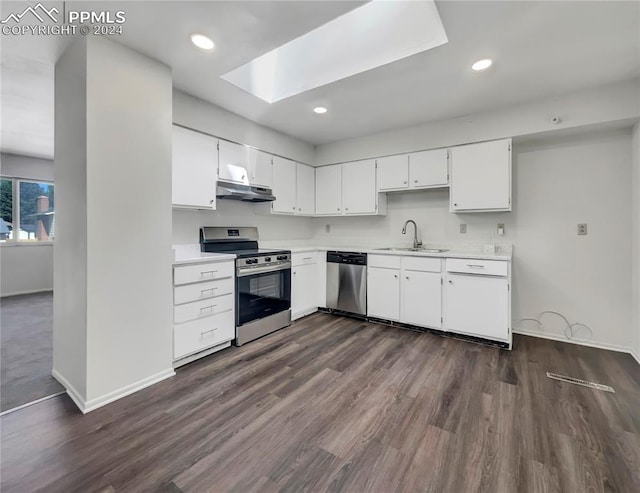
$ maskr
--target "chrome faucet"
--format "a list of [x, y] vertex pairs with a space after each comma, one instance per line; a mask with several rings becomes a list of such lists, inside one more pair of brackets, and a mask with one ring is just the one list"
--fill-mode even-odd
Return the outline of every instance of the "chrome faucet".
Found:
[[407, 224], [412, 223], [414, 227], [414, 237], [413, 248], [418, 248], [422, 247], [422, 242], [418, 241], [417, 232], [417, 227], [416, 222], [410, 219], [405, 222], [402, 230], [402, 234], [406, 234]]

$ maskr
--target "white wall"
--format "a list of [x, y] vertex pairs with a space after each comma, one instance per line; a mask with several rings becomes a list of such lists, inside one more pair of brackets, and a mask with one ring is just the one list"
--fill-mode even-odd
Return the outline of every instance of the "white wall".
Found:
[[71, 44], [55, 65], [55, 143], [54, 176], [56, 184], [56, 247], [54, 251], [54, 288], [53, 373], [74, 396], [81, 401], [86, 401], [87, 385], [87, 239], [86, 94], [86, 38]]
[[632, 264], [633, 287], [632, 294], [633, 298], [632, 302], [633, 310], [633, 325], [634, 337], [632, 350], [638, 362], [640, 363], [640, 123], [636, 123], [633, 129], [633, 160], [632, 165], [633, 169], [632, 174], [633, 204], [632, 231], [633, 235]]
[[0, 175], [5, 176], [36, 180], [53, 181], [54, 177], [53, 166], [53, 161], [51, 160], [13, 154], [3, 153], [0, 156]]
[[[640, 80], [627, 81], [544, 99], [447, 120], [434, 122], [318, 146], [316, 150], [315, 163], [319, 165], [413, 151], [509, 137], [528, 135], [536, 133], [627, 120], [629, 127], [640, 115]], [[558, 115], [563, 121], [556, 126], [550, 122], [551, 117]]]
[[[0, 296], [5, 296], [42, 291], [49, 291], [53, 289], [53, 246], [49, 244], [44, 245], [31, 244], [27, 245], [0, 245]], [[45, 159], [2, 153], [0, 157], [0, 175], [5, 176], [36, 180], [53, 181], [53, 161]]]
[[[631, 137], [628, 129], [514, 143], [513, 213], [450, 214], [448, 210], [448, 189], [388, 194], [388, 215], [380, 217], [314, 219], [314, 236], [319, 244], [346, 238], [362, 241], [385, 239], [390, 243], [409, 242], [413, 239], [400, 233], [405, 219], [414, 218], [425, 242], [490, 242], [497, 223], [505, 223], [506, 234], [500, 241], [514, 244], [513, 283], [513, 319], [536, 316], [543, 310], [558, 310], [572, 321], [580, 321], [592, 327], [594, 334], [592, 342], [606, 347], [629, 348], [631, 343], [631, 276], [629, 266], [631, 262]], [[548, 319], [547, 334], [563, 338], [561, 329], [553, 319]], [[580, 237], [575, 234], [578, 222], [587, 222], [589, 235]], [[459, 234], [459, 223], [467, 223], [467, 235]], [[325, 224], [331, 224], [331, 233], [325, 233]], [[525, 329], [533, 331], [536, 327], [526, 323]]]
[[[173, 91], [173, 121], [177, 123], [237, 142], [251, 145], [268, 152], [287, 157], [306, 164], [312, 164], [315, 150], [313, 146], [271, 129], [264, 127], [212, 104], [178, 91]], [[217, 200], [217, 211], [173, 210], [173, 244], [189, 244], [198, 243], [198, 232], [200, 226], [258, 226], [260, 239], [302, 239], [311, 237], [311, 220], [307, 218], [256, 214], [252, 204], [226, 200]]]
[[7, 296], [53, 290], [53, 244], [39, 245], [22, 245], [0, 246], [0, 296]]
[[172, 78], [170, 68], [116, 43], [97, 37], [89, 39], [87, 58], [87, 222], [88, 356], [88, 402], [95, 400], [172, 370], [173, 335], [172, 328], [171, 169]]
[[[170, 68], [123, 46], [97, 36], [75, 41], [56, 66], [56, 152], [54, 169], [60, 200], [57, 214], [60, 226], [55, 259], [54, 371], [81, 408], [86, 411], [174, 374], [172, 369], [171, 204], [171, 160], [172, 82]], [[78, 371], [86, 376], [84, 388], [70, 389], [68, 384]]]

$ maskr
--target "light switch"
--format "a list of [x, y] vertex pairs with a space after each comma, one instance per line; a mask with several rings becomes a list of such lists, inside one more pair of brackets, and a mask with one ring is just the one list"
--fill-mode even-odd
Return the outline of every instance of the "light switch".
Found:
[[460, 224], [459, 229], [460, 233], [462, 234], [466, 234], [467, 232], [467, 225], [465, 224]]
[[505, 228], [504, 224], [500, 223], [498, 223], [497, 226], [497, 235], [502, 236], [503, 236], [505, 232]]

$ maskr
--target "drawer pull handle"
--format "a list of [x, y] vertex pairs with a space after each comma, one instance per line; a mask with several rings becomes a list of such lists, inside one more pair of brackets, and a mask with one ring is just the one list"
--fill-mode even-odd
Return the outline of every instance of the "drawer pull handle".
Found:
[[201, 296], [213, 295], [215, 290], [219, 289], [216, 287], [212, 287], [214, 288], [210, 288], [201, 290]]
[[202, 313], [206, 311], [213, 311], [213, 310], [217, 305], [213, 304], [215, 305], [210, 305], [205, 307], [201, 307], [200, 310], [201, 314]]
[[214, 274], [218, 272], [217, 270], [214, 270], [210, 271], [202, 271], [201, 273], [201, 277], [210, 276], [208, 277], [213, 277]]
[[467, 264], [467, 267], [474, 268], [485, 268], [485, 266], [484, 265], [476, 264]]
[[201, 332], [201, 337], [205, 337], [205, 335], [210, 334], [208, 335], [213, 335], [213, 333], [219, 328], [216, 328], [212, 329], [204, 331]]
[[313, 258], [311, 257], [304, 257], [303, 260], [310, 260]]

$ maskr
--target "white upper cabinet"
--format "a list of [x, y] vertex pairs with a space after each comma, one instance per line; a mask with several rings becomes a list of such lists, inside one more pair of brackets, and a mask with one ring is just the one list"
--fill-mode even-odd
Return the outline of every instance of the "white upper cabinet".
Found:
[[377, 161], [378, 185], [378, 190], [382, 191], [395, 190], [400, 190], [409, 188], [409, 156], [405, 154], [378, 158]]
[[449, 172], [448, 171], [448, 149], [435, 149], [433, 150], [423, 151], [409, 154], [409, 178], [410, 188], [422, 188], [443, 187], [448, 185]]
[[245, 146], [222, 140], [219, 143], [219, 180], [249, 185], [249, 173], [248, 169], [249, 159], [249, 149]]
[[216, 209], [216, 185], [218, 156], [217, 139], [182, 127], [174, 126], [172, 144], [172, 202], [174, 206], [179, 207], [210, 209]]
[[271, 188], [272, 186], [272, 156], [264, 152], [252, 148], [248, 148], [248, 160], [249, 183], [256, 186]]
[[342, 201], [344, 213], [348, 215], [355, 214], [375, 214], [377, 211], [377, 203], [378, 195], [376, 185], [376, 164], [374, 160], [366, 160], [347, 163], [342, 165]]
[[365, 215], [386, 214], [386, 199], [385, 195], [379, 196], [377, 188], [376, 167], [375, 160], [365, 160], [320, 167], [315, 169], [316, 189], [316, 215]]
[[342, 165], [331, 165], [316, 168], [315, 172], [316, 174], [316, 214], [321, 215], [342, 215]]
[[290, 160], [274, 156], [272, 170], [273, 168], [273, 193], [277, 199], [271, 203], [273, 212], [294, 214], [296, 211], [296, 169], [297, 163]]
[[450, 208], [451, 212], [502, 211], [511, 211], [511, 139], [504, 140], [494, 141], [455, 147], [451, 149], [451, 177]]
[[407, 154], [395, 155], [377, 159], [378, 190], [382, 192], [429, 188], [444, 187], [448, 186], [448, 154], [447, 149], [437, 149]]
[[315, 172], [313, 167], [298, 163], [297, 162], [296, 177], [296, 185], [295, 189], [296, 197], [296, 213], [303, 215], [313, 215], [315, 212]]

